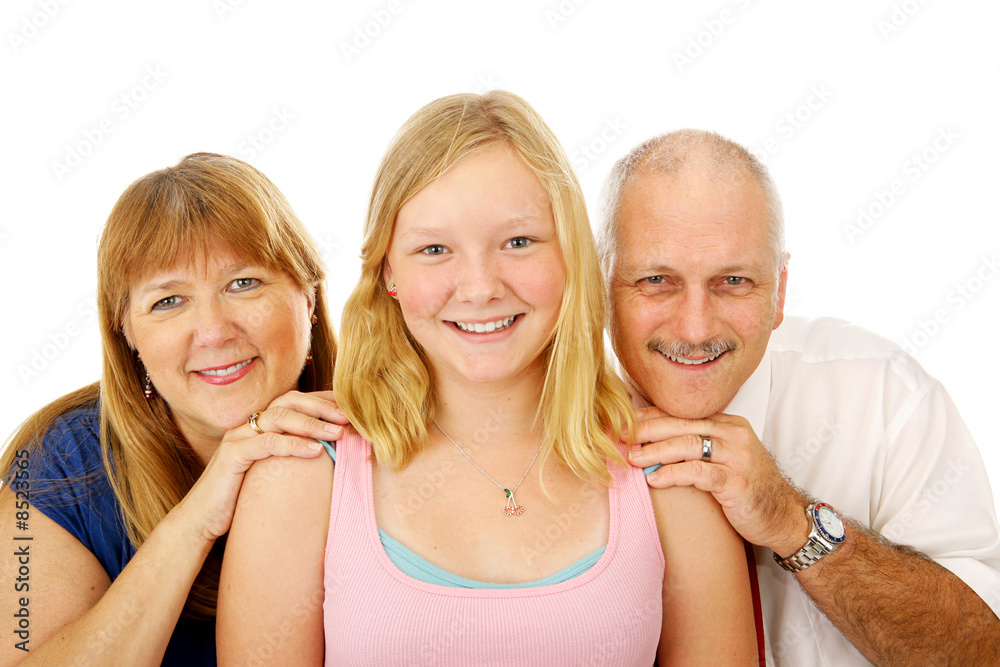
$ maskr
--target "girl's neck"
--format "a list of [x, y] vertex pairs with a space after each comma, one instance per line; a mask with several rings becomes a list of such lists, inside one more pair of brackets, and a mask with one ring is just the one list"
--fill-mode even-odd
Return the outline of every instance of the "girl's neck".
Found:
[[541, 436], [541, 426], [536, 418], [541, 399], [542, 381], [540, 372], [528, 376], [496, 384], [454, 382], [441, 378], [435, 378], [435, 419], [453, 438], [469, 441], [484, 432], [502, 439], [509, 437]]

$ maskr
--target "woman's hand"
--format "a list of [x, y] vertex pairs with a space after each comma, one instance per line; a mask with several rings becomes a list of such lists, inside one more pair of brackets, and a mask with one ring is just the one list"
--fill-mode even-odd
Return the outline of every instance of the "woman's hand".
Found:
[[348, 418], [339, 410], [332, 391], [305, 393], [291, 391], [275, 399], [257, 416], [256, 423], [262, 434], [255, 431], [248, 423], [228, 431], [198, 480], [176, 510], [196, 527], [207, 545], [229, 530], [238, 497], [246, 472], [255, 461], [270, 457], [314, 458], [320, 454], [322, 447], [318, 440], [334, 441], [342, 436]]

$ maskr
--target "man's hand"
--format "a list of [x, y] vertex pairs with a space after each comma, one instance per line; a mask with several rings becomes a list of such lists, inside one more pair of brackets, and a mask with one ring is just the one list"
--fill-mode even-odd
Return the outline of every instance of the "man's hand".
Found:
[[[651, 487], [692, 486], [712, 494], [720, 504], [733, 527], [750, 543], [770, 548], [783, 557], [791, 555], [806, 543], [811, 526], [804, 510], [810, 502], [786, 480], [769, 454], [744, 418], [718, 413], [702, 421], [672, 418], [654, 406], [638, 410], [640, 420], [635, 437], [636, 446], [630, 453], [630, 464], [641, 467], [664, 464], [646, 478]], [[703, 436], [712, 438], [711, 462], [702, 462]]]

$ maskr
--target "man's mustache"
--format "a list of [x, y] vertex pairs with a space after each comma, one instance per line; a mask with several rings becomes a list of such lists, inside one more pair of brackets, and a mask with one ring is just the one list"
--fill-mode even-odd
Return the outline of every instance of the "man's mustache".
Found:
[[737, 348], [734, 340], [721, 338], [714, 338], [697, 344], [686, 341], [673, 340], [669, 341], [657, 339], [650, 341], [646, 346], [651, 350], [667, 356], [680, 357], [689, 357], [698, 350], [706, 356], [713, 357]]

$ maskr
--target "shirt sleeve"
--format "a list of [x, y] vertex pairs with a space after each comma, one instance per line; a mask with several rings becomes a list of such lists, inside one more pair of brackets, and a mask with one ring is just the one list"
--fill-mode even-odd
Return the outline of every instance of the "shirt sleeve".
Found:
[[1000, 534], [991, 487], [982, 458], [974, 441], [951, 398], [938, 382], [909, 408], [905, 406], [889, 425], [891, 438], [876, 504], [873, 508], [873, 528], [895, 543], [910, 546], [924, 553], [961, 578], [1000, 616]]
[[109, 484], [101, 458], [97, 410], [77, 409], [57, 418], [39, 446], [29, 450], [30, 501], [33, 507], [67, 531], [96, 556], [113, 580], [134, 552], [127, 538], [116, 500]]

